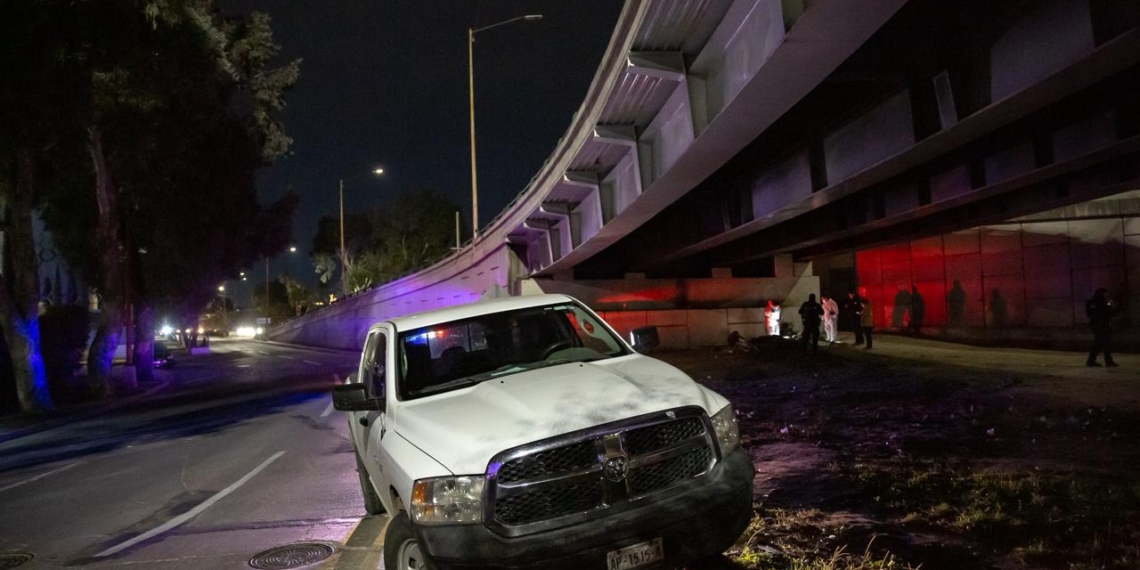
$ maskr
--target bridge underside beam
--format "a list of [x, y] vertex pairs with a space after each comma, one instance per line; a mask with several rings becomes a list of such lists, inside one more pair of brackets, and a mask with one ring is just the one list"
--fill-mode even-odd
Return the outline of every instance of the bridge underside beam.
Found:
[[[609, 249], [574, 268], [577, 276], [597, 279], [635, 270], [653, 275], [700, 275], [719, 265], [761, 273], [764, 258], [780, 252], [813, 255], [850, 248], [859, 235], [923, 228], [922, 220], [971, 219], [957, 212], [1001, 216], [1021, 196], [1043, 195], [1038, 207], [1050, 207], [1054, 196], [1091, 171], [1104, 178], [1106, 188], [1129, 178], [1137, 163], [1134, 138], [1140, 131], [1140, 6], [1113, 13], [1111, 24], [1101, 4], [1078, 0], [1010, 9], [975, 0], [969, 18], [937, 2], [913, 1], [841, 67], [739, 155], [693, 191]], [[1029, 50], [1038, 55], [1031, 65], [1014, 55]]]

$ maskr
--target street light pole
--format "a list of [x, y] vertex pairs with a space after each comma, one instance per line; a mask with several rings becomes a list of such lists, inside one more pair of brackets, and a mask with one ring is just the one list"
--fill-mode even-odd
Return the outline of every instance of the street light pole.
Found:
[[269, 275], [270, 277], [269, 268], [269, 258], [268, 255], [265, 259], [265, 315], [264, 330], [268, 331], [270, 323], [269, 316]]
[[534, 21], [542, 19], [542, 14], [533, 14], [513, 18], [479, 28], [469, 28], [468, 34], [469, 95], [470, 139], [471, 163], [472, 205], [472, 217], [473, 241], [478, 238], [479, 228], [476, 145], [474, 93], [473, 53], [474, 37], [476, 33], [519, 21]]
[[346, 293], [347, 283], [347, 278], [345, 269], [347, 269], [345, 243], [344, 220], [344, 178], [339, 179], [339, 215], [340, 237], [340, 253], [342, 268], [342, 295]]
[[473, 62], [474, 29], [470, 27], [468, 31], [469, 97], [470, 137], [471, 165], [472, 205], [472, 215], [473, 241], [478, 238], [479, 227], [478, 216], [477, 166], [476, 155], [476, 141], [474, 95]]
[[222, 307], [223, 319], [222, 328], [223, 336], [227, 336], [228, 334], [227, 312], [226, 301], [226, 290], [224, 284], [219, 286], [218, 290], [221, 294], [222, 302]]
[[[347, 294], [347, 256], [345, 242], [344, 194], [344, 178], [339, 178], [339, 215], [340, 237], [340, 256], [342, 268], [342, 297]], [[384, 168], [375, 168], [372, 172], [373, 175], [379, 176], [385, 173]], [[352, 179], [359, 178], [354, 176]]]

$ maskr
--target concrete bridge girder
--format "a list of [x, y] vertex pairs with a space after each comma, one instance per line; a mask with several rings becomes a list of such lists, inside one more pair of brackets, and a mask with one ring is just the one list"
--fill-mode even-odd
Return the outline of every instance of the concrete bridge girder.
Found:
[[655, 79], [668, 94], [653, 118], [642, 125], [595, 125], [594, 140], [631, 149], [624, 160], [601, 179], [602, 228], [550, 265], [536, 272], [537, 276], [564, 273], [601, 251], [669, 205], [715, 170], [824, 78], [906, 2], [902, 0], [882, 2], [844, 2], [821, 0], [800, 13], [777, 2], [733, 1], [703, 47], [693, 53], [632, 49], [625, 56], [623, 74]]
[[[1037, 70], [1044, 75], [1014, 90], [1011, 79], [1002, 84], [1003, 97], [963, 118], [957, 118], [948, 76], [944, 71], [931, 76], [932, 91], [938, 96], [930, 103], [938, 118], [939, 130], [920, 140], [913, 131], [906, 140], [895, 137], [898, 147], [881, 144], [877, 156], [865, 152], [855, 164], [837, 167], [836, 156], [861, 152], [860, 145], [828, 143], [824, 135], [812, 141], [795, 143], [803, 149], [782, 163], [768, 167], [774, 173], [801, 172], [797, 178], [784, 174], [771, 182], [782, 186], [765, 199], [759, 189], [751, 195], [752, 219], [654, 257], [653, 263], [636, 269], [649, 270], [699, 256], [714, 264], [745, 261], [810, 247], [819, 252], [819, 245], [917, 217], [928, 216], [1073, 173], [1135, 153], [1135, 140], [1118, 135], [1119, 110], [1105, 109], [1104, 113], [1069, 123], [1058, 123], [1048, 115], [1029, 126], [1029, 118], [1140, 64], [1140, 30], [1133, 30], [1093, 48], [1091, 36], [1082, 50], [1050, 55], [1053, 67]], [[825, 136], [841, 142], [840, 132], [861, 122], [902, 124], [911, 129], [913, 93], [906, 89]], [[850, 215], [814, 218], [815, 237], [803, 242], [785, 243], [764, 237], [766, 229], [782, 235], [775, 227], [810, 212], [819, 213], [828, 207], [845, 208]], [[986, 136], [1021, 122], [1021, 138], [996, 149], [987, 148]], [[948, 167], [942, 158], [955, 153], [964, 157]], [[766, 180], [762, 173], [756, 176], [758, 187]], [[817, 170], [824, 172], [820, 184], [814, 176]], [[1058, 21], [1068, 12], [1058, 11]]]

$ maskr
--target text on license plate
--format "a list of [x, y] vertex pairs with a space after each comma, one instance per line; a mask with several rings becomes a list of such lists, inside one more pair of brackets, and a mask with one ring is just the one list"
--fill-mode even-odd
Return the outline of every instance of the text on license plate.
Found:
[[609, 552], [607, 570], [627, 570], [641, 567], [664, 559], [662, 539], [657, 538], [650, 541], [640, 543]]

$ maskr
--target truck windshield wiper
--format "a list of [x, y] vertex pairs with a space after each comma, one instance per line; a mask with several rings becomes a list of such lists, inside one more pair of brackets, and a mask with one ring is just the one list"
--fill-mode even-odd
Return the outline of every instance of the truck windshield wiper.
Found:
[[478, 376], [464, 377], [439, 384], [427, 386], [415, 392], [418, 395], [427, 395], [459, 388], [466, 387], [477, 384], [488, 379], [483, 377], [483, 374]]

